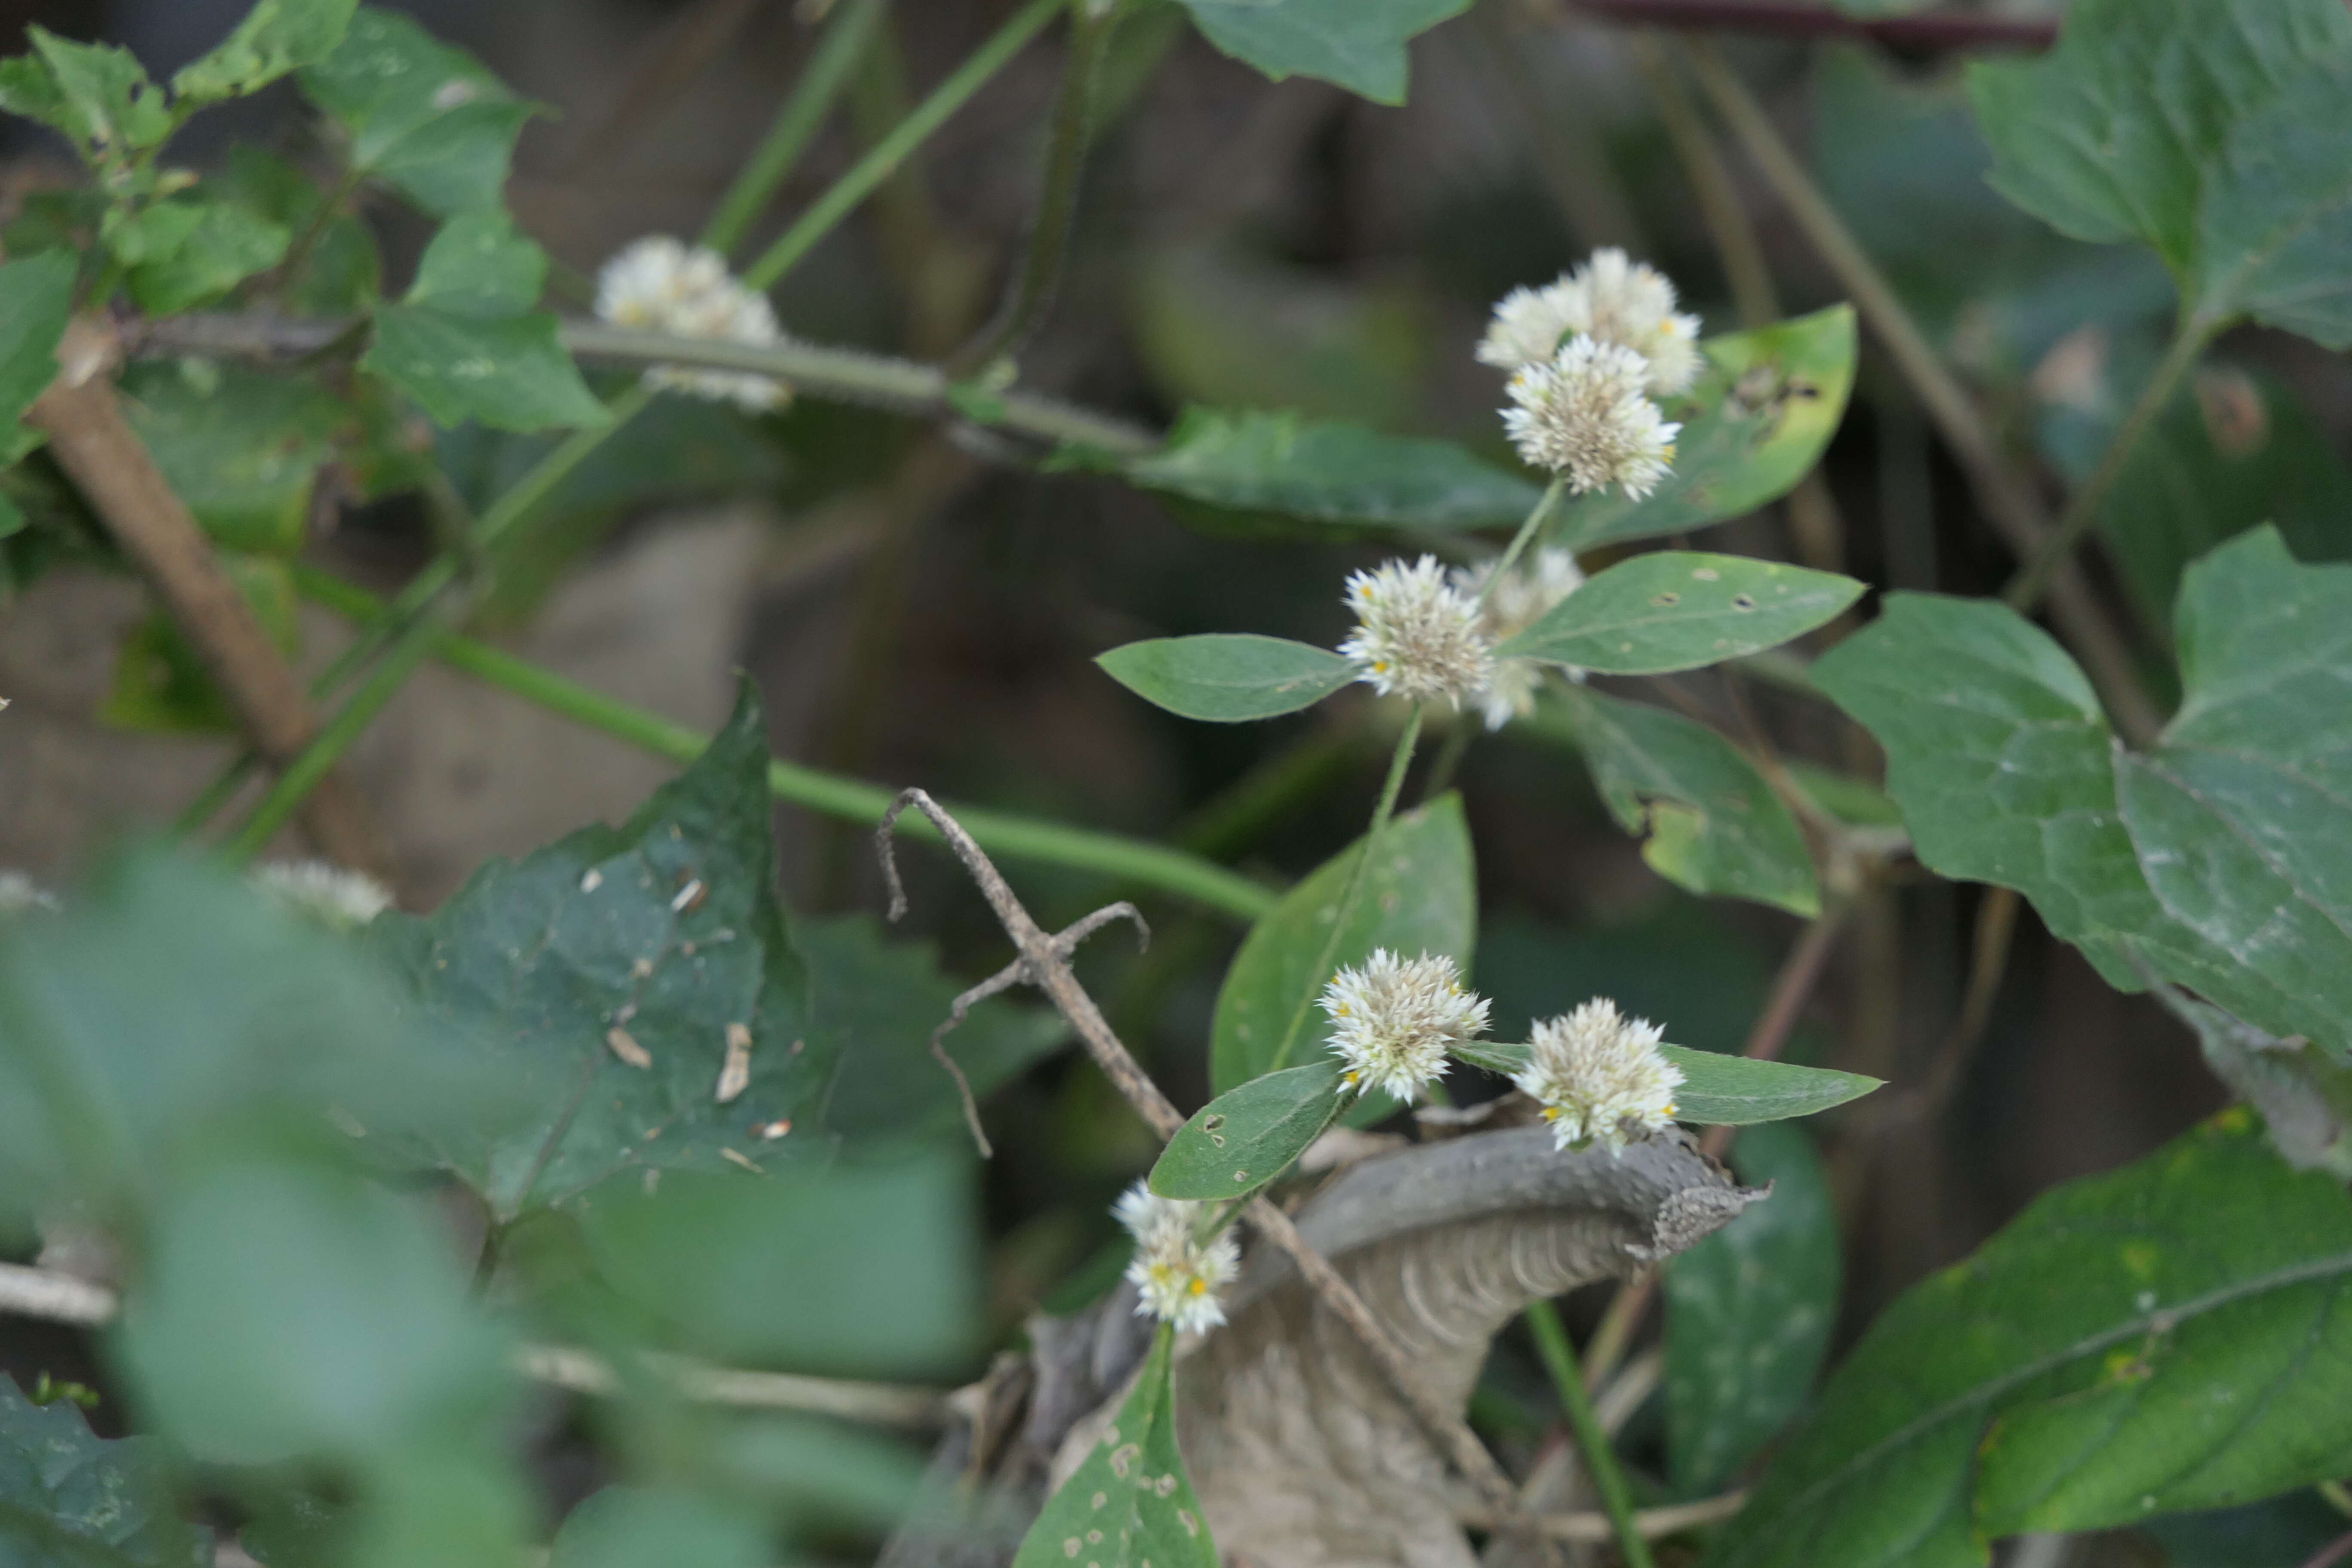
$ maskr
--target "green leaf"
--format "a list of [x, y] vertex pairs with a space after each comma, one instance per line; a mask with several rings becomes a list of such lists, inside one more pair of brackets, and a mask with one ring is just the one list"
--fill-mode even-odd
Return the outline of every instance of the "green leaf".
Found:
[[292, 242], [292, 231], [236, 202], [183, 198], [148, 211], [188, 210], [194, 213], [194, 223], [168, 253], [132, 267], [128, 276], [128, 288], [140, 309], [155, 317], [175, 314], [218, 299], [243, 281], [279, 264]]
[[2300, 1492], [2247, 1507], [2171, 1516], [2145, 1524], [2138, 1533], [2153, 1540], [2163, 1552], [2166, 1568], [2302, 1568], [2344, 1535], [2347, 1519], [2315, 1492]]
[[173, 89], [181, 99], [203, 102], [249, 94], [291, 72], [324, 60], [341, 43], [351, 24], [357, 0], [259, 0], [223, 43], [174, 75]]
[[66, 252], [48, 252], [0, 265], [0, 438], [13, 438], [23, 415], [54, 381], [59, 370], [56, 353], [68, 321], [78, 268], [76, 258]]
[[[1324, 1053], [1324, 1019], [1310, 1005], [1332, 973], [1316, 970], [1360, 847], [1360, 840], [1303, 879], [1252, 927], [1227, 972], [1215, 1005], [1211, 1048], [1211, 1087], [1220, 1095], [1277, 1068], [1307, 1063]], [[1362, 963], [1377, 947], [1413, 957], [1424, 952], [1450, 956], [1467, 972], [1477, 931], [1475, 860], [1459, 796], [1452, 795], [1394, 818], [1383, 836], [1362, 894], [1334, 955], [1336, 968]], [[1302, 1004], [1310, 1008], [1285, 1062], [1276, 1057]]]
[[2118, 748], [2080, 670], [2049, 636], [2000, 605], [1895, 595], [1881, 620], [1816, 663], [1815, 682], [1877, 736], [1889, 756], [1889, 781], [1923, 863], [1944, 876], [1998, 883], [2025, 893], [2054, 933], [2081, 946], [2114, 984], [2137, 990], [2142, 963], [2276, 1037], [2305, 1036], [2342, 1060], [2352, 1052], [2352, 711], [2337, 696], [2352, 678], [2352, 567], [2299, 565], [2268, 527], [2216, 550], [2186, 574], [2176, 619], [2186, 687], [2183, 705], [2150, 753]]
[[[1745, 1126], [1801, 1118], [1853, 1100], [1883, 1086], [1883, 1080], [1844, 1072], [1752, 1058], [1668, 1044], [1658, 1048], [1685, 1079], [1676, 1092], [1675, 1121], [1694, 1125]], [[1507, 1077], [1524, 1071], [1530, 1058], [1531, 1047], [1522, 1044], [1478, 1044], [1457, 1048], [1454, 1054], [1469, 1063]]]
[[1842, 575], [1742, 557], [1662, 551], [1621, 563], [1588, 581], [1526, 631], [1496, 648], [1497, 657], [1536, 658], [1610, 674], [1654, 674], [1703, 667], [1775, 647], [1833, 619], [1863, 594], [1865, 584]]
[[328, 213], [329, 195], [304, 171], [284, 158], [254, 145], [231, 147], [225, 170], [210, 178], [212, 185], [243, 205], [294, 233], [317, 227], [308, 253], [290, 277], [280, 279], [286, 308], [296, 314], [323, 317], [344, 316], [373, 310], [382, 293], [382, 266], [375, 241], [365, 221], [345, 206]]
[[520, 127], [537, 111], [470, 56], [439, 42], [415, 22], [392, 12], [362, 6], [340, 46], [322, 61], [301, 71], [301, 84], [312, 101], [349, 132], [351, 166], [362, 175], [384, 180], [426, 211], [443, 217], [499, 206]]
[[1343, 1064], [1327, 1054], [1308, 1065], [1270, 1073], [1217, 1097], [1176, 1131], [1150, 1174], [1152, 1190], [1163, 1196], [1196, 1200], [1244, 1197], [1280, 1175], [1329, 1126], [1337, 1114]]
[[1173, 1333], [1164, 1325], [1157, 1333], [1134, 1389], [1121, 1406], [1114, 1424], [1050, 1500], [1023, 1541], [1012, 1568], [1217, 1568], [1219, 1559], [1178, 1447], [1173, 1415], [1171, 1364]]
[[1098, 656], [1097, 663], [1121, 684], [1159, 707], [1186, 718], [1214, 722], [1242, 722], [1298, 711], [1325, 699], [1357, 678], [1350, 661], [1327, 649], [1282, 638], [1244, 634], [1162, 638], [1127, 645]]
[[1416, 35], [1468, 8], [1469, 0], [1181, 0], [1208, 40], [1222, 51], [1250, 65], [1276, 81], [1298, 74], [1334, 83], [1378, 102], [1401, 105], [1405, 100], [1408, 75], [1407, 43]]
[[687, 1492], [614, 1486], [603, 1489], [584, 1500], [568, 1515], [551, 1544], [547, 1568], [636, 1568], [655, 1560], [675, 1568], [767, 1568], [772, 1554], [758, 1522], [714, 1500]]
[[1740, 1136], [1730, 1157], [1743, 1184], [1772, 1188], [1767, 1201], [1754, 1204], [1723, 1228], [1671, 1261], [1665, 1274], [1664, 1373], [1669, 1468], [1677, 1490], [1687, 1496], [1709, 1496], [1728, 1485], [1746, 1463], [1802, 1408], [1821, 1368], [1836, 1320], [1842, 1269], [1837, 1217], [1819, 1156], [1809, 1135], [1800, 1128], [1766, 1124]]
[[126, 417], [155, 458], [158, 467], [210, 536], [227, 550], [289, 558], [304, 546], [317, 470], [334, 457], [333, 438], [347, 417], [340, 402], [307, 375], [272, 374], [233, 363], [141, 362], [127, 367], [122, 379]]
[[[495, 1138], [444, 1145], [430, 1152], [436, 1163], [470, 1184], [502, 1219], [538, 1205], [559, 1204], [625, 1168], [730, 1168], [725, 1151], [756, 1163], [781, 1124], [809, 1118], [833, 1066], [824, 1037], [810, 1034], [809, 984], [774, 890], [767, 740], [756, 695], [747, 684], [733, 717], [691, 769], [656, 794], [623, 827], [591, 826], [516, 862], [491, 861], [428, 921], [387, 914], [368, 933], [409, 983], [418, 1026], [472, 1043], [488, 1059], [527, 1084], [536, 1110], [525, 1125]], [[740, 1076], [740, 1091], [720, 1102], [721, 1079]], [[725, 1074], [731, 1053], [749, 1075]]]
[[2181, 997], [2174, 1005], [2197, 1032], [2206, 1062], [2237, 1097], [2259, 1110], [2279, 1152], [2296, 1169], [2321, 1169], [2352, 1181], [2352, 1068], [2326, 1056], [2303, 1039], [2280, 1040], [2203, 1003]]
[[1604, 801], [1622, 828], [1644, 837], [1643, 858], [1661, 876], [1694, 892], [1750, 899], [1810, 917], [1820, 910], [1819, 887], [1802, 835], [1792, 816], [1747, 756], [1714, 731], [1677, 714], [1572, 687], [1557, 695]]
[[1969, 1259], [1908, 1291], [1868, 1332], [1706, 1559], [1709, 1568], [1976, 1568], [1988, 1561], [1988, 1541], [2022, 1531], [2084, 1531], [2246, 1501], [2340, 1475], [2352, 1443], [2352, 1321], [2341, 1305], [2352, 1280], [2352, 1197], [2324, 1174], [2293, 1173], [2269, 1148], [2252, 1114], [2233, 1110], [2137, 1164], [2048, 1193]]
[[1788, 493], [1815, 466], [1843, 417], [1853, 381], [1857, 346], [1854, 310], [1843, 305], [1760, 329], [1707, 339], [1702, 344], [1710, 364], [1690, 395], [1667, 411], [1683, 421], [1673, 473], [1646, 500], [1633, 500], [1616, 489], [1573, 500], [1553, 525], [1552, 542], [1582, 550], [1607, 542], [1656, 537], [1742, 516]]
[[1057, 459], [1061, 466], [1106, 468], [1154, 493], [1237, 514], [1276, 514], [1342, 529], [1473, 529], [1517, 525], [1541, 500], [1541, 488], [1495, 468], [1448, 442], [1386, 435], [1357, 425], [1307, 419], [1292, 413], [1232, 412], [1195, 407], [1188, 409], [1160, 451], [1127, 460], [1068, 448]]
[[2194, 318], [2212, 327], [2248, 314], [2340, 349], [2352, 343], [2352, 276], [2341, 259], [2352, 237], [2352, 184], [2342, 174], [2352, 142], [2341, 108], [2352, 91], [2352, 17], [2331, 0], [2091, 0], [2069, 11], [2058, 47], [2041, 61], [1977, 65], [1970, 73], [1971, 93], [1995, 156], [1993, 184], [2013, 201], [2072, 237], [2103, 243], [2138, 238], [2162, 256]]
[[7, 107], [38, 119], [68, 135], [86, 152], [112, 156], [151, 149], [164, 141], [173, 130], [173, 118], [162, 93], [132, 54], [116, 46], [76, 43], [36, 25], [26, 29], [49, 79], [39, 84], [29, 68], [10, 72]]
[[544, 249], [520, 233], [510, 216], [501, 210], [462, 214], [446, 222], [424, 254], [404, 303], [467, 319], [499, 319], [524, 315], [539, 306], [550, 264]]
[[116, 1568], [199, 1568], [212, 1558], [207, 1542], [178, 1517], [164, 1447], [152, 1436], [100, 1441], [70, 1400], [47, 1406], [34, 1405], [5, 1375], [0, 1375], [0, 1561], [34, 1568], [101, 1561]]

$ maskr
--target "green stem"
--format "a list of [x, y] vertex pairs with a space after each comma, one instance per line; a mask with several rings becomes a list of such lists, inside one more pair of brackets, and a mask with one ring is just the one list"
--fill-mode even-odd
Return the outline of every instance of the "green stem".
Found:
[[1068, 0], [1030, 0], [884, 139], [880, 141], [803, 215], [743, 275], [747, 285], [762, 292], [772, 289], [855, 208], [1063, 10]]
[[2215, 325], [2197, 316], [2184, 319], [2167, 353], [2105, 449], [2095, 471], [2073, 497], [2062, 519], [2003, 591], [2003, 601], [2022, 613], [2030, 613], [2047, 590], [2053, 577], [2096, 521], [2111, 489], [2147, 429], [2161, 414], [2215, 333]]
[[1565, 490], [1565, 480], [1555, 479], [1549, 486], [1485, 581], [1476, 602], [1482, 607], [1506, 575], [1516, 564], [1538, 535]]
[[[1272, 907], [1278, 896], [1267, 888], [1192, 854], [1122, 837], [959, 805], [951, 808], [977, 842], [994, 854], [1121, 877], [1175, 896], [1187, 898], [1240, 921], [1254, 921]], [[479, 642], [433, 625], [430, 651], [447, 666], [553, 712], [675, 763], [690, 763], [708, 748], [709, 735], [599, 693]], [[893, 791], [775, 759], [770, 763], [768, 785], [777, 798], [828, 815], [872, 825], [889, 807]], [[363, 590], [299, 563], [293, 571], [304, 596], [364, 626], [390, 614], [383, 604]], [[902, 830], [919, 836], [932, 831], [910, 817]]]
[[1417, 705], [1400, 736], [1370, 822], [1335, 914], [1326, 943], [1274, 1056], [1265, 1071], [1278, 1071], [1287, 1066], [1320, 991], [1332, 970], [1353, 914], [1367, 883], [1381, 838], [1392, 816], [1422, 731], [1423, 715]]
[[1565, 1331], [1553, 1303], [1547, 1300], [1535, 1301], [1527, 1310], [1525, 1317], [1550, 1375], [1589, 1474], [1614, 1531], [1626, 1568], [1654, 1568], [1648, 1543], [1640, 1531], [1628, 1483], [1606, 1433], [1601, 1428]]
[[886, 15], [888, 0], [845, 0], [828, 24], [819, 44], [763, 140], [718, 204], [701, 237], [704, 246], [725, 255], [736, 250], [821, 128]]

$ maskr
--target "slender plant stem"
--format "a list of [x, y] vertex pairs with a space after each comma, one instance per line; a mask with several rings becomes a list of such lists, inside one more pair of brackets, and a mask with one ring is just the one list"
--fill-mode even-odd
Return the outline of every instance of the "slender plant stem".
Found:
[[1565, 481], [1556, 478], [1548, 487], [1483, 583], [1476, 602], [1482, 608], [1502, 580], [1515, 565], [1538, 536], [1565, 491]]
[[715, 207], [700, 238], [705, 246], [726, 256], [737, 249], [822, 127], [887, 13], [888, 0], [844, 0], [829, 22], [815, 49], [765, 136]]
[[1399, 738], [1381, 795], [1375, 805], [1360, 856], [1353, 864], [1321, 952], [1266, 1071], [1286, 1068], [1318, 996], [1335, 963], [1354, 912], [1360, 900], [1383, 836], [1391, 821], [1423, 726], [1422, 710], [1417, 705]]
[[2012, 607], [2030, 614], [2050, 586], [2053, 574], [2066, 563], [2077, 544], [2096, 521], [2111, 490], [2148, 428], [2162, 413], [2185, 376], [2192, 369], [2215, 333], [2213, 325], [2200, 317], [2185, 317], [2168, 352], [2107, 447], [2094, 472], [2071, 500], [2057, 526], [2006, 586], [2002, 597]]
[[1606, 1433], [1602, 1430], [1564, 1328], [1551, 1301], [1540, 1299], [1527, 1309], [1525, 1317], [1552, 1378], [1567, 1420], [1612, 1529], [1626, 1568], [1654, 1568], [1654, 1560], [1639, 1523], [1627, 1480]]
[[1068, 0], [1030, 0], [887, 136], [881, 140], [803, 214], [743, 275], [748, 286], [765, 292], [788, 274], [813, 248], [1066, 7]]
[[[1186, 898], [1242, 922], [1255, 919], [1275, 903], [1276, 892], [1191, 853], [1122, 837], [1030, 818], [958, 807], [956, 816], [992, 854], [1119, 877], [1167, 894]], [[708, 747], [709, 735], [584, 687], [481, 642], [436, 627], [433, 654], [451, 668], [565, 718], [676, 763], [690, 763]], [[871, 825], [887, 809], [892, 791], [775, 759], [770, 764], [768, 785], [776, 798], [828, 815]], [[391, 612], [368, 592], [315, 569], [296, 565], [297, 584], [305, 597], [363, 626], [383, 620]], [[910, 822], [909, 832], [929, 832]]]

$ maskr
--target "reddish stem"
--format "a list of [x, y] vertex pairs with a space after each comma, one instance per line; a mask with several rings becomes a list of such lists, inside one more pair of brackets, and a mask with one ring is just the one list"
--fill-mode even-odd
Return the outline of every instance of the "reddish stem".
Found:
[[1911, 52], [1944, 52], [1957, 50], [2044, 50], [2055, 43], [2057, 26], [2050, 22], [1963, 14], [1935, 14], [1873, 18], [1851, 16], [1823, 5], [1766, 0], [1570, 0], [1585, 12], [1622, 25], [1686, 30], [1752, 33], [1788, 38], [1852, 38]]

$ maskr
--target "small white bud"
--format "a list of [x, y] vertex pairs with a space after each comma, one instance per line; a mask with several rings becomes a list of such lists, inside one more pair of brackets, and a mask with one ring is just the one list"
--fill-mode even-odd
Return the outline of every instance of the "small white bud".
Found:
[[[765, 347], [783, 341], [770, 301], [730, 275], [724, 258], [705, 247], [692, 247], [667, 236], [638, 239], [609, 260], [600, 277], [595, 313], [605, 321], [636, 330]], [[711, 399], [734, 402], [753, 414], [778, 408], [790, 399], [790, 388], [773, 378], [745, 373], [657, 366], [646, 373], [650, 384]]]
[[[1528, 629], [1586, 581], [1572, 551], [1546, 545], [1520, 562], [1486, 594], [1481, 611], [1481, 633], [1496, 647]], [[1531, 715], [1546, 671], [1552, 667], [1533, 659], [1497, 658], [1481, 703], [1488, 730], [1498, 731], [1514, 719]], [[1496, 564], [1491, 561], [1472, 567], [1455, 568], [1452, 579], [1458, 590], [1475, 599], [1485, 590]], [[1582, 681], [1584, 671], [1573, 668], [1566, 672], [1571, 679]]]
[[1473, 597], [1455, 588], [1437, 558], [1425, 554], [1414, 564], [1391, 560], [1373, 572], [1357, 572], [1349, 580], [1344, 600], [1358, 616], [1358, 627], [1338, 650], [1358, 666], [1359, 679], [1370, 684], [1382, 695], [1401, 695], [1418, 702], [1443, 699], [1454, 707], [1479, 698], [1494, 670], [1490, 646], [1480, 629], [1480, 611]]
[[1113, 1212], [1135, 1238], [1135, 1251], [1125, 1277], [1140, 1291], [1136, 1313], [1172, 1323], [1180, 1332], [1199, 1332], [1225, 1322], [1222, 1296], [1239, 1273], [1239, 1245], [1228, 1229], [1204, 1244], [1197, 1237], [1205, 1205], [1154, 1195], [1140, 1180], [1118, 1200]]
[[1644, 392], [1647, 363], [1633, 350], [1579, 335], [1548, 363], [1525, 366], [1514, 374], [1507, 388], [1514, 405], [1503, 412], [1506, 428], [1526, 462], [1565, 476], [1570, 489], [1580, 495], [1616, 485], [1635, 500], [1644, 498], [1671, 470], [1680, 425], [1667, 421]]
[[337, 930], [350, 930], [368, 924], [394, 904], [391, 892], [368, 876], [314, 861], [265, 863], [253, 870], [249, 879], [254, 886], [291, 910]]
[[1596, 1143], [1620, 1155], [1629, 1141], [1648, 1136], [1670, 1125], [1675, 1110], [1675, 1092], [1685, 1078], [1656, 1047], [1664, 1031], [1646, 1020], [1622, 1017], [1612, 1000], [1595, 997], [1566, 1016], [1541, 1021], [1534, 1026], [1530, 1064], [1512, 1079], [1517, 1087], [1541, 1104], [1559, 1150]]
[[1645, 264], [1632, 262], [1622, 248], [1602, 248], [1574, 271], [1540, 289], [1516, 288], [1499, 302], [1476, 355], [1481, 362], [1507, 370], [1550, 362], [1569, 340], [1580, 334], [1633, 350], [1647, 360], [1647, 389], [1656, 395], [1679, 395], [1695, 383], [1700, 367], [1698, 319], [1675, 311], [1676, 290], [1670, 279]]
[[1361, 966], [1342, 968], [1327, 985], [1318, 1003], [1333, 1025], [1328, 1044], [1347, 1065], [1347, 1081], [1361, 1087], [1381, 1089], [1402, 1101], [1412, 1102], [1444, 1072], [1449, 1050], [1474, 1038], [1486, 1028], [1490, 1004], [1464, 988], [1452, 958], [1426, 953], [1409, 960], [1381, 948]]

